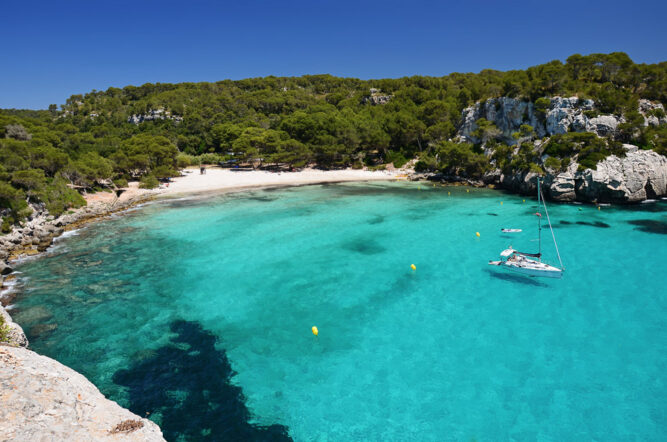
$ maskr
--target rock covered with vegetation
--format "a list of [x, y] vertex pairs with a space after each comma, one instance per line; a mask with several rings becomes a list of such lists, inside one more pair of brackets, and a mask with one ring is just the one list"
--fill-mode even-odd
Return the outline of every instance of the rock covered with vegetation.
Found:
[[5, 311], [4, 307], [0, 303], [0, 344], [4, 344], [12, 346], [23, 347], [28, 347], [28, 340], [21, 326], [13, 322], [9, 314]]
[[0, 423], [0, 440], [26, 441], [31, 440], [99, 440], [134, 441], [163, 441], [162, 433], [155, 423], [136, 415], [105, 398], [93, 384], [80, 374], [54, 360], [23, 348], [0, 345]]
[[575, 161], [564, 171], [548, 170], [546, 174], [539, 174], [534, 171], [529, 171], [504, 175], [490, 176], [490, 179], [508, 189], [525, 194], [536, 193], [536, 177], [543, 175], [543, 189], [545, 196], [561, 202], [579, 201], [590, 202], [632, 203], [656, 198], [667, 193], [667, 158], [652, 151], [638, 150], [636, 146], [625, 145], [626, 153], [621, 157], [612, 155], [599, 162], [596, 169], [582, 169]]

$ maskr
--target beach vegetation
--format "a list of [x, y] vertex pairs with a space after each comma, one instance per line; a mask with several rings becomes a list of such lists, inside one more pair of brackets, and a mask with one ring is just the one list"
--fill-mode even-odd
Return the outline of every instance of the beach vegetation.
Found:
[[10, 340], [10, 334], [11, 330], [7, 324], [5, 322], [4, 316], [0, 315], [0, 342], [4, 343], [8, 343]]
[[143, 189], [151, 189], [156, 188], [159, 186], [159, 182], [157, 178], [153, 175], [145, 175], [141, 178], [139, 187]]

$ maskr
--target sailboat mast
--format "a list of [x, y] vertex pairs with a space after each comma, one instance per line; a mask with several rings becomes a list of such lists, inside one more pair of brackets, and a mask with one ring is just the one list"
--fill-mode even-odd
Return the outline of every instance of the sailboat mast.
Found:
[[537, 180], [537, 191], [538, 205], [537, 209], [538, 229], [538, 253], [540, 257], [537, 258], [541, 261], [541, 220], [540, 203], [541, 199], [540, 180], [538, 175]]

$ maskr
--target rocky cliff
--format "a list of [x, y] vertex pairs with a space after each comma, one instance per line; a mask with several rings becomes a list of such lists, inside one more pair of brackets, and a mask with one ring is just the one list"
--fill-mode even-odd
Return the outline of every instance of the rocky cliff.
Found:
[[[499, 139], [511, 145], [516, 144], [517, 140], [512, 137], [513, 133], [519, 131], [521, 125], [526, 124], [532, 126], [538, 138], [570, 132], [593, 132], [600, 136], [612, 135], [617, 132], [618, 125], [626, 121], [622, 116], [602, 115], [597, 112], [594, 101], [576, 98], [552, 97], [548, 105], [539, 110], [533, 102], [508, 97], [492, 98], [465, 109], [462, 113], [462, 123], [458, 134], [462, 140], [477, 143], [481, 140], [473, 135], [477, 127], [476, 121], [483, 118], [495, 124], [500, 132]], [[667, 119], [664, 115], [664, 106], [659, 103], [652, 103], [647, 100], [640, 100], [638, 110], [644, 117], [644, 126], [666, 124]], [[659, 117], [651, 114], [657, 109], [662, 110]]]
[[[597, 164], [597, 170], [587, 169], [579, 172], [577, 163], [572, 163], [566, 171], [561, 172], [549, 171], [543, 178], [543, 190], [546, 197], [565, 202], [576, 201], [606, 203], [634, 203], [667, 195], [667, 158], [652, 151], [639, 150], [634, 146], [626, 145], [627, 155], [622, 158], [612, 155]], [[536, 192], [536, 173], [526, 172], [505, 175], [498, 172], [487, 175], [485, 182], [499, 184], [506, 188], [520, 193], [531, 194]]]
[[24, 348], [0, 346], [0, 441], [57, 441], [70, 440], [93, 441], [104, 440], [127, 441], [163, 441], [162, 433], [155, 423], [136, 415], [107, 399], [85, 377], [52, 359], [37, 354]]
[[[510, 145], [515, 145], [517, 141], [513, 134], [520, 131], [521, 125], [529, 125], [533, 127], [536, 137], [544, 139], [535, 141], [534, 151], [542, 156], [540, 165], [547, 171], [543, 181], [545, 196], [560, 201], [630, 203], [667, 196], [667, 158], [653, 151], [639, 150], [637, 146], [624, 144], [626, 155], [622, 157], [611, 155], [598, 163], [595, 170], [591, 169], [580, 170], [579, 164], [574, 160], [565, 171], [556, 171], [546, 166], [544, 162], [548, 157], [542, 153], [548, 136], [572, 132], [589, 132], [612, 138], [617, 134], [618, 126], [626, 120], [621, 116], [599, 114], [593, 101], [580, 99], [576, 97], [543, 99], [539, 106], [534, 102], [505, 97], [479, 102], [475, 106], [464, 109], [459, 134], [460, 141], [480, 143], [477, 121], [483, 118], [495, 124], [493, 137]], [[526, 171], [503, 175], [498, 169], [484, 175], [484, 182], [498, 184], [510, 190], [528, 194], [536, 192], [536, 173]], [[638, 111], [644, 119], [643, 126], [657, 126], [667, 123], [663, 105], [645, 100], [639, 100]], [[492, 149], [485, 149], [486, 155], [492, 155]]]

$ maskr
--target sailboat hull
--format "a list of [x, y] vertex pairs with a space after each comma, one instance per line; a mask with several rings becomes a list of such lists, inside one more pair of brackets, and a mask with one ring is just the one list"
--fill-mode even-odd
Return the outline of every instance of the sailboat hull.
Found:
[[506, 270], [534, 277], [545, 277], [561, 279], [563, 271], [560, 269], [541, 262], [529, 260], [524, 260], [519, 262], [503, 261], [492, 261], [488, 263], [491, 265], [496, 265]]

